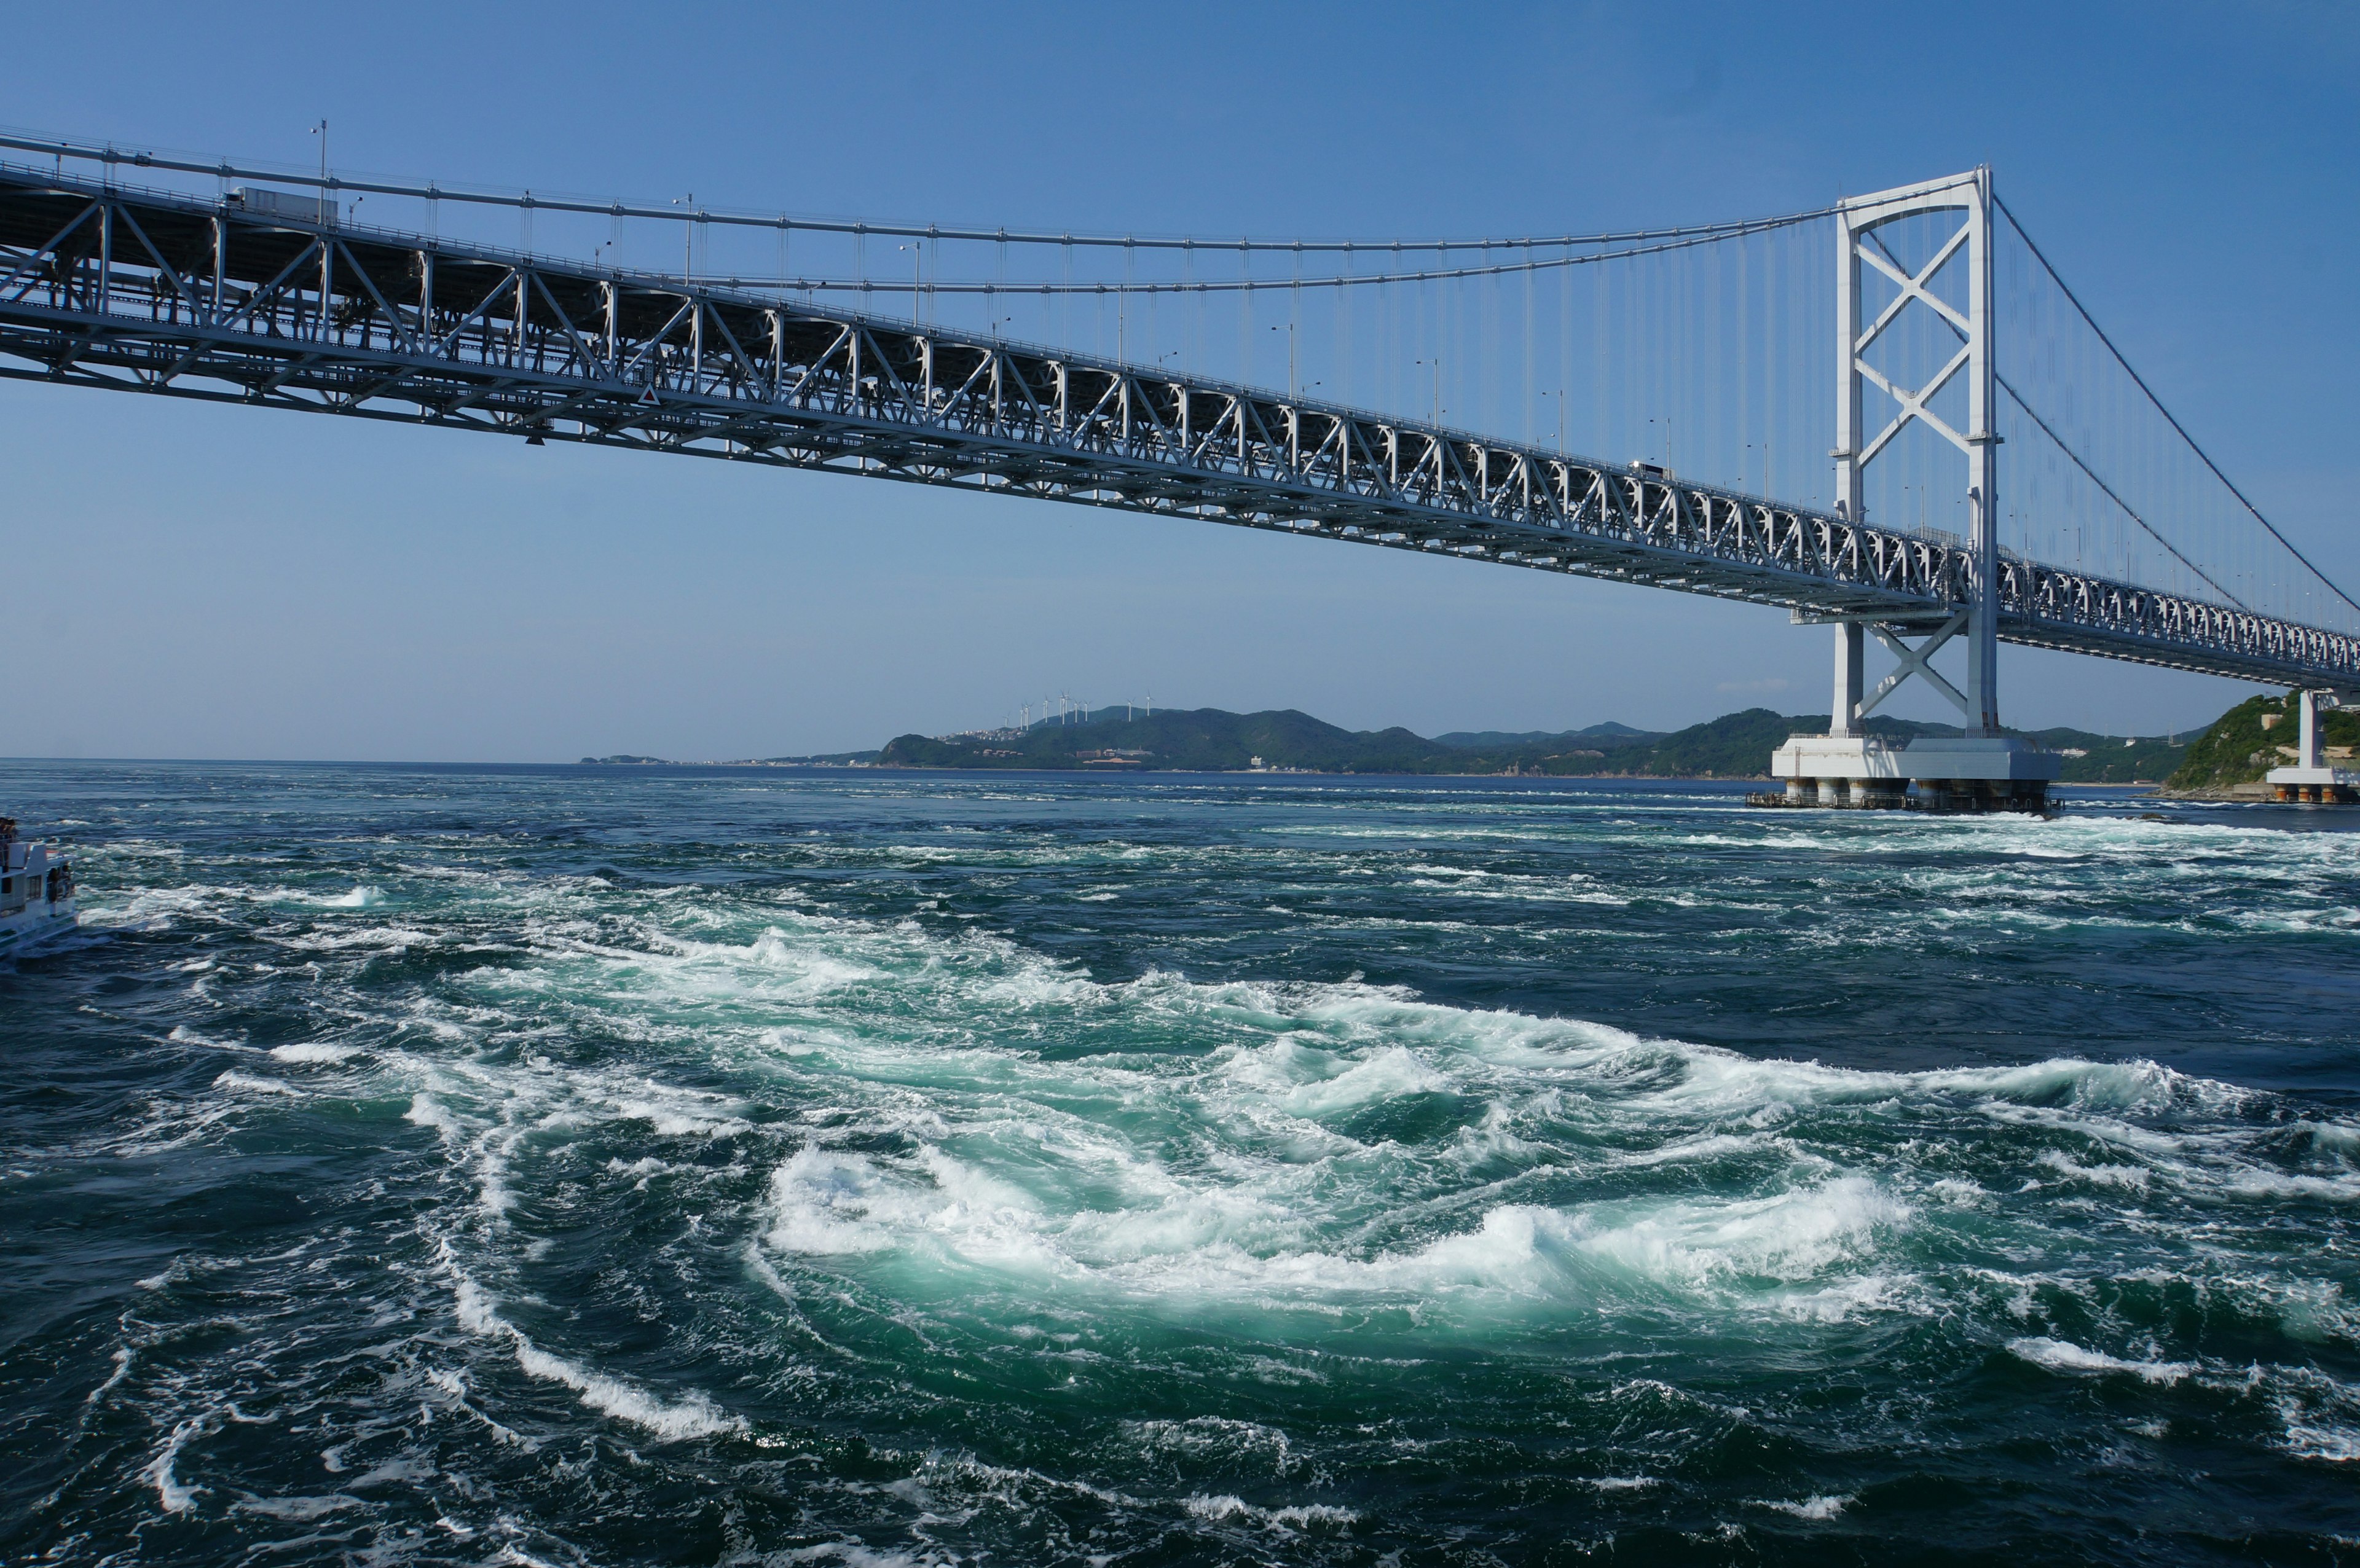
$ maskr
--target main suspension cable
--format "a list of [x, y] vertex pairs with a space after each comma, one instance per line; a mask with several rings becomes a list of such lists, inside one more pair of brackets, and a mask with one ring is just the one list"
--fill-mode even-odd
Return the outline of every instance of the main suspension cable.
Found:
[[2351, 608], [2360, 612], [2360, 604], [2304, 555], [2258, 508], [2220, 468], [2152, 389], [2080, 300], [2014, 214], [1994, 192], [1992, 199], [2027, 247], [2119, 365], [2193, 452], [2256, 521], [2325, 586]]
[[[976, 295], [1133, 295], [1234, 293], [1277, 289], [1353, 289], [1382, 284], [1447, 281], [1564, 269], [1597, 263], [1680, 251], [1819, 220], [1834, 211], [1828, 209], [1741, 223], [1715, 231], [1613, 250], [1534, 257], [1517, 262], [1387, 273], [1350, 273], [1295, 278], [1182, 280], [1160, 282], [930, 282], [924, 286], [928, 293]], [[908, 293], [915, 284], [865, 279], [761, 278], [732, 275], [696, 278], [699, 285], [786, 292]]]
[[2119, 508], [2182, 564], [2239, 608], [2251, 611], [2251, 607], [2175, 546], [2123, 498], [2049, 424], [2007, 379], [1994, 370], [1994, 378], [2005, 392], [2068, 459]]
[[848, 234], [1001, 244], [1191, 251], [1282, 252], [1347, 255], [1489, 247], [1530, 250], [1624, 244], [1693, 236], [1709, 241], [1760, 226], [1830, 215], [1834, 207], [1768, 220], [1739, 220], [1655, 229], [1601, 232], [1594, 234], [1441, 240], [1322, 240], [1147, 236], [883, 223], [663, 205], [498, 191], [483, 189], [312, 174], [218, 160], [209, 162], [18, 134], [0, 134], [0, 147], [63, 158], [234, 179], [253, 179], [322, 190], [614, 217]]

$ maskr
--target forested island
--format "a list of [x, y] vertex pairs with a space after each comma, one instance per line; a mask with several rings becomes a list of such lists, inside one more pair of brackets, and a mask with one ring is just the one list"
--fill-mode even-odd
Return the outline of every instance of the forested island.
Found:
[[[972, 769], [1278, 771], [1364, 774], [1669, 778], [1749, 779], [1765, 777], [1770, 753], [1791, 734], [1826, 732], [1825, 714], [1789, 715], [1753, 707], [1666, 734], [1611, 723], [1559, 733], [1456, 732], [1428, 738], [1404, 728], [1351, 732], [1292, 709], [1241, 714], [1217, 709], [1175, 710], [1142, 716], [1102, 710], [1084, 721], [942, 736], [901, 735], [865, 761], [876, 766]], [[2029, 733], [2038, 743], [2066, 754], [2067, 782], [2158, 783], [2179, 768], [2186, 748], [2168, 737], [2124, 737], [2059, 728]], [[1956, 727], [1876, 716], [1866, 722], [1868, 731], [1902, 745], [1919, 735], [1956, 735]]]
[[[1242, 772], [1756, 779], [1765, 778], [1771, 753], [1791, 734], [1825, 734], [1824, 714], [1783, 715], [1768, 708], [1750, 708], [1672, 732], [1648, 731], [1612, 722], [1561, 732], [1451, 732], [1428, 738], [1404, 728], [1350, 731], [1292, 709], [1243, 713], [1210, 708], [1145, 713], [1109, 709], [1011, 728], [934, 736], [902, 735], [878, 750], [750, 759], [729, 766], [868, 767], [989, 770]], [[2243, 702], [2191, 737], [2104, 735], [2067, 727], [2017, 733], [2064, 757], [2062, 783], [2158, 785], [2166, 793], [2223, 796], [2256, 793], [2268, 768], [2294, 760], [2298, 714], [2295, 697], [2264, 695]], [[2346, 763], [2360, 742], [2360, 712], [2328, 711], [2320, 716], [2330, 761]], [[1863, 727], [1898, 745], [1922, 735], [1956, 735], [1957, 727], [1874, 715]], [[594, 766], [663, 765], [661, 757], [620, 754], [581, 760]]]

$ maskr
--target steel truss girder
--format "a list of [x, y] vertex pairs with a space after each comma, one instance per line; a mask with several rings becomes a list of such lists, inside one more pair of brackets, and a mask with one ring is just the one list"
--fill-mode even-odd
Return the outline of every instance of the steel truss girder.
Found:
[[[1960, 548], [1764, 499], [1284, 396], [669, 278], [595, 270], [410, 235], [263, 217], [226, 204], [0, 167], [0, 376], [430, 423], [981, 489], [1448, 555], [1787, 607], [1805, 615], [1924, 621], [1967, 604], [1969, 562]], [[2031, 561], [2002, 559], [1998, 635], [2008, 641], [2275, 683], [2351, 685], [2360, 679], [2360, 638]]]

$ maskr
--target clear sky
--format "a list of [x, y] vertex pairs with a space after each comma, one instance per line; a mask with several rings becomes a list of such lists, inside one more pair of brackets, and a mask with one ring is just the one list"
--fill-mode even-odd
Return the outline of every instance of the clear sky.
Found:
[[[2360, 583], [2352, 257], [2360, 244], [2360, 8], [2340, 4], [1296, 5], [111, 5], [102, 22], [20, 27], [0, 60], [0, 122], [21, 129], [295, 163], [314, 156], [306, 127], [327, 116], [338, 165], [472, 183], [656, 197], [690, 189], [720, 205], [1081, 230], [1371, 235], [1556, 232], [1787, 212], [1990, 161], [2010, 202], [2124, 347], [2235, 477], [2341, 583]], [[1557, 729], [1611, 719], [1660, 729], [1758, 703], [1805, 713], [1825, 705], [1829, 637], [1758, 607], [1051, 504], [15, 382], [0, 384], [0, 538], [15, 583], [7, 754], [552, 761], [621, 750], [690, 757], [805, 753], [997, 722], [1045, 691], [1236, 709], [1290, 705], [1354, 727]], [[2003, 648], [2002, 713], [2011, 723], [2152, 733], [2204, 723], [2243, 691], [2208, 679]]]

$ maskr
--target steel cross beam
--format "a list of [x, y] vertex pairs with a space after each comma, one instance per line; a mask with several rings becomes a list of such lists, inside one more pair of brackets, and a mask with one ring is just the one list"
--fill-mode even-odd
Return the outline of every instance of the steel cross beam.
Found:
[[1913, 648], [1904, 641], [1900, 630], [1882, 624], [1869, 623], [1866, 628], [1897, 659], [1897, 667], [1857, 705], [1856, 715], [1863, 719], [1913, 675], [1924, 680], [1964, 715], [1972, 713], [1969, 699], [1930, 666], [1931, 656], [1968, 626], [1969, 614], [1961, 610]]
[[[1968, 603], [1969, 561], [1955, 545], [1754, 496], [1266, 391], [751, 293], [244, 209], [241, 205], [0, 166], [0, 376], [330, 412], [980, 489], [1447, 555], [1786, 607], [1804, 615], [1909, 622], [1947, 619]], [[2004, 556], [1999, 568], [1999, 636], [2014, 642], [2287, 685], [2360, 685], [2360, 637]]]

